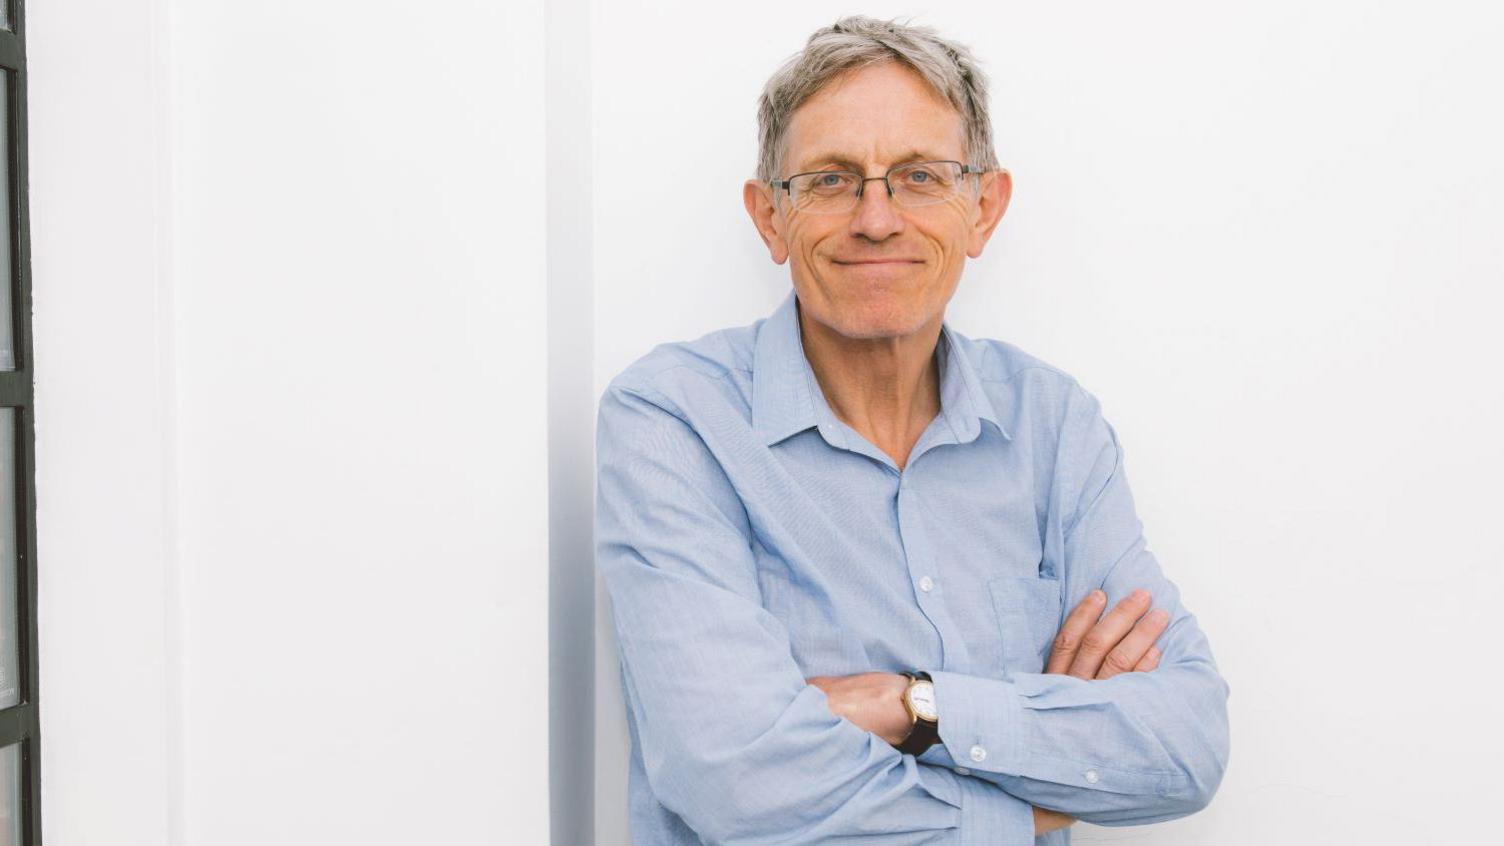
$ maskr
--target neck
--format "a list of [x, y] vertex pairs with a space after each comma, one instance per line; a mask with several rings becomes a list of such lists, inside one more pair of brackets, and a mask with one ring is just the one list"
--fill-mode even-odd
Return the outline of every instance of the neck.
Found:
[[801, 307], [798, 313], [804, 351], [832, 413], [890, 456], [902, 470], [914, 445], [941, 408], [939, 386], [940, 378], [936, 353], [943, 318], [939, 315], [911, 334], [896, 337], [863, 339], [848, 338], [808, 318]]

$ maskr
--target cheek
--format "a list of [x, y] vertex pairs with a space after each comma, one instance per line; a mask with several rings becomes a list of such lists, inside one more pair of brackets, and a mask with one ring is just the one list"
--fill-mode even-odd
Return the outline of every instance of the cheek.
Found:
[[969, 219], [967, 215], [969, 208], [965, 206], [957, 207], [946, 206], [944, 213], [935, 215], [926, 233], [947, 265], [955, 262], [965, 256], [969, 243], [970, 234]]
[[822, 242], [828, 237], [829, 233], [816, 222], [802, 221], [790, 225], [786, 232], [786, 243], [791, 255], [803, 259], [807, 264], [815, 262], [815, 254]]
[[952, 227], [963, 237], [968, 236], [977, 208], [975, 202], [969, 198], [962, 196], [947, 202], [947, 211], [952, 223]]

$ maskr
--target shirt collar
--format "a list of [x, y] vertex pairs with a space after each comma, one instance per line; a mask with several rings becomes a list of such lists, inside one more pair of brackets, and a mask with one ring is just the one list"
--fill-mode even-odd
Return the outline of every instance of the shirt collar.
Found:
[[[835, 445], [850, 448], [833, 412], [828, 405], [804, 353], [798, 320], [796, 292], [792, 288], [778, 308], [761, 324], [755, 343], [753, 369], [753, 428], [767, 446], [817, 425], [826, 439]], [[964, 337], [943, 321], [940, 346], [941, 394], [941, 413], [958, 443], [970, 442], [979, 434], [982, 419], [991, 423], [1007, 441], [1012, 437], [1000, 424], [998, 416], [965, 349], [969, 346]]]

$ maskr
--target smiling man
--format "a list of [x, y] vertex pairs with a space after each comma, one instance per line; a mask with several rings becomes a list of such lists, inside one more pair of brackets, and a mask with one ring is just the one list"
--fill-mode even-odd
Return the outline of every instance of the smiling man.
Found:
[[632, 745], [629, 797], [636, 844], [954, 843], [985, 844], [1069, 843], [1071, 821], [1134, 826], [1197, 812], [1218, 789], [1228, 758], [1227, 691], [1204, 635], [1146, 545], [1125, 476], [1121, 448], [1096, 399], [1067, 374], [1002, 341], [964, 338], [944, 318], [968, 257], [979, 257], [1007, 208], [1012, 181], [993, 153], [984, 78], [966, 49], [926, 29], [853, 16], [821, 30], [769, 82], [761, 98], [759, 176], [744, 186], [744, 203], [774, 262], [788, 264], [793, 288], [772, 316], [686, 342], [660, 345], [617, 376], [602, 395], [598, 423], [597, 559], [611, 596]]

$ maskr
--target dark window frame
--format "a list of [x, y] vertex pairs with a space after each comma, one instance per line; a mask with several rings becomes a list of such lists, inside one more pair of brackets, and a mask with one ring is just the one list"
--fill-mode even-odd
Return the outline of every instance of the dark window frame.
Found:
[[16, 614], [19, 654], [19, 704], [0, 710], [0, 747], [21, 743], [20, 804], [22, 842], [31, 846], [41, 845], [39, 724], [37, 700], [38, 674], [36, 607], [35, 440], [33, 406], [34, 387], [28, 185], [26, 73], [23, 0], [0, 0], [9, 6], [10, 29], [0, 29], [0, 68], [6, 72], [8, 114], [5, 121], [9, 178], [5, 193], [10, 212], [11, 230], [3, 235], [11, 240], [11, 314], [15, 370], [0, 373], [0, 406], [15, 409], [15, 514], [17, 559]]

